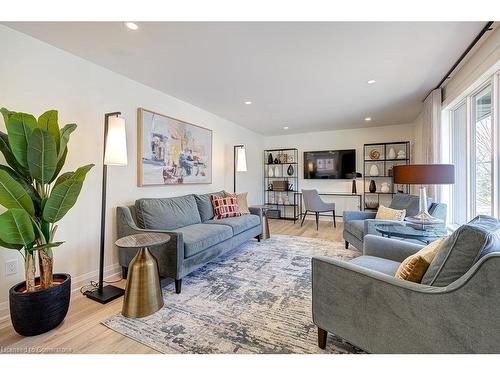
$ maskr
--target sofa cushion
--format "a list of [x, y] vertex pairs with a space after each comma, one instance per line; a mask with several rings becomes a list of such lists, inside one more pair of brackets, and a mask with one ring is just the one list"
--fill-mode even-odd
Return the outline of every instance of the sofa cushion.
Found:
[[[415, 216], [419, 211], [419, 197], [414, 195], [399, 193], [394, 196], [389, 208], [401, 210], [406, 209], [406, 216], [409, 217]], [[430, 208], [432, 201], [429, 197], [427, 200], [427, 207]]]
[[350, 262], [353, 264], [376, 271], [392, 276], [394, 276], [397, 270], [401, 263], [391, 260], [377, 257], [373, 256], [364, 255], [353, 259]]
[[353, 220], [345, 222], [344, 223], [344, 230], [345, 230], [353, 235], [357, 238], [361, 240], [363, 240], [364, 236], [364, 220]]
[[170, 230], [202, 222], [201, 220], [196, 201], [193, 195], [186, 195], [186, 196], [167, 198], [145, 198], [137, 200], [135, 204], [136, 208], [138, 223], [142, 228], [149, 229], [155, 229]]
[[184, 247], [185, 253], [185, 259], [199, 253], [210, 247], [220, 243], [232, 237], [233, 233], [231, 227], [224, 225], [212, 225], [203, 223], [191, 225], [176, 229], [173, 231], [175, 232], [183, 234]]
[[403, 221], [405, 217], [406, 213], [406, 209], [401, 209], [403, 210], [389, 208], [382, 205], [380, 205], [377, 212], [375, 219], [380, 220], [390, 220]]
[[224, 218], [241, 216], [238, 205], [236, 197], [228, 197], [220, 198], [214, 195], [211, 196], [214, 212], [214, 220], [219, 220]]
[[248, 197], [247, 199], [248, 194], [247, 192], [239, 193], [231, 193], [224, 191], [224, 197], [235, 197], [237, 200], [239, 211], [243, 215], [250, 214], [248, 203]]
[[468, 223], [460, 227], [444, 241], [439, 251], [430, 265], [422, 280], [422, 284], [437, 286], [446, 286], [458, 279], [467, 272], [478, 259], [487, 253], [500, 250], [500, 224], [499, 220], [488, 216], [480, 215]]
[[223, 198], [224, 194], [223, 190], [218, 192], [210, 193], [208, 194], [194, 195], [201, 219], [202, 222], [213, 219], [214, 215], [213, 205], [212, 204], [211, 195], [215, 195]]
[[225, 218], [217, 220], [210, 220], [205, 223], [207, 224], [226, 225], [231, 227], [234, 235], [241, 233], [256, 226], [260, 225], [260, 218], [256, 215], [251, 214], [247, 215], [243, 215], [238, 217]]

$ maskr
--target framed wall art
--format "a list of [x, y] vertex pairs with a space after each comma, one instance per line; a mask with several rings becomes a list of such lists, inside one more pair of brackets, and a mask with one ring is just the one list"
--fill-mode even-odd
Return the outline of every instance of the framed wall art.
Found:
[[212, 130], [141, 108], [138, 108], [138, 186], [196, 184], [208, 184], [212, 182]]

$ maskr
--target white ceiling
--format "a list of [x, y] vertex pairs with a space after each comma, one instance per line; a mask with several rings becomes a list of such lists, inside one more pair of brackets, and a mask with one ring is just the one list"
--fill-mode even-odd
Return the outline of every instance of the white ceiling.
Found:
[[[139, 31], [128, 30], [122, 23], [110, 22], [63, 23], [47, 22], [5, 23], [8, 26], [209, 111], [243, 126], [266, 135], [407, 123], [413, 121], [420, 112], [423, 98], [438, 82], [483, 27], [485, 22], [342, 22], [320, 23], [298, 22], [211, 23], [173, 22], [139, 23]], [[371, 86], [366, 83], [371, 79], [378, 81]], [[371, 123], [363, 120], [368, 116], [372, 118]], [[253, 104], [245, 105], [246, 100], [251, 100]]]

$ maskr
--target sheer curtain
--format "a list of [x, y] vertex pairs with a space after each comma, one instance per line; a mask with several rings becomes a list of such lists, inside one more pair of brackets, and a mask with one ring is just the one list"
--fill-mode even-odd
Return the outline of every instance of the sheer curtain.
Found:
[[[441, 112], [442, 94], [440, 88], [433, 91], [425, 98], [422, 119], [422, 162], [425, 164], [435, 164], [441, 162], [441, 149], [440, 145], [441, 141]], [[439, 189], [437, 189], [435, 185], [429, 185], [427, 188], [428, 196], [432, 198], [434, 202], [439, 201]]]

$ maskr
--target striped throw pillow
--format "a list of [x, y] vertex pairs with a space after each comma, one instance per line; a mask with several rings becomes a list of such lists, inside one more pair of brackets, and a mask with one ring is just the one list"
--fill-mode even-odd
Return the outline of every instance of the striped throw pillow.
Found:
[[238, 205], [236, 197], [224, 197], [222, 198], [215, 195], [211, 195], [212, 203], [214, 211], [214, 219], [217, 220], [225, 218], [232, 217], [241, 216]]

